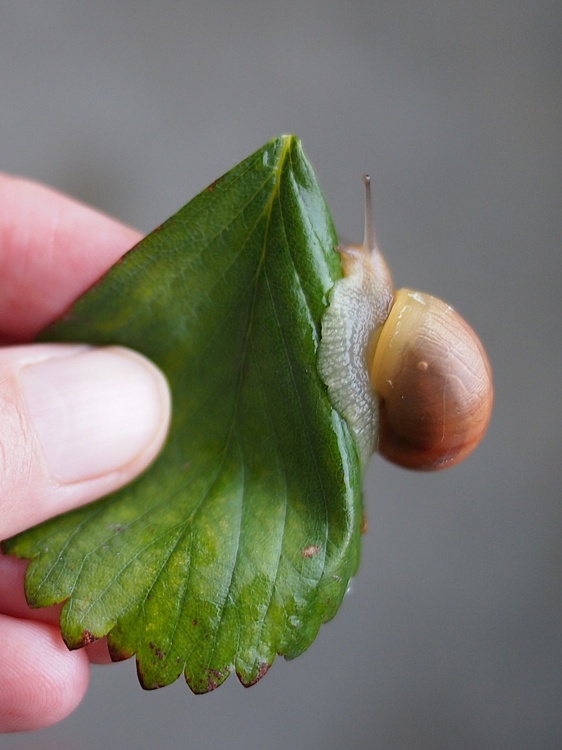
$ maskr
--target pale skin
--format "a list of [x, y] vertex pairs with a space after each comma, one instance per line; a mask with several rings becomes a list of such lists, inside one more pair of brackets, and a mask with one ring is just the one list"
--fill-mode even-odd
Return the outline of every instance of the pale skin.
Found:
[[[163, 444], [169, 422], [170, 402], [165, 380], [148, 361], [124, 350], [98, 350], [29, 343], [43, 327], [63, 313], [71, 303], [140, 239], [139, 233], [88, 207], [43, 186], [28, 181], [0, 174], [0, 461], [0, 540], [58, 514], [96, 499], [129, 482], [149, 465]], [[79, 704], [87, 688], [90, 664], [110, 662], [104, 640], [72, 653], [64, 645], [58, 624], [59, 607], [31, 610], [24, 597], [24, 576], [27, 562], [0, 555], [0, 732], [26, 731], [49, 726], [66, 717]], [[129, 435], [108, 452], [89, 444], [94, 439], [87, 433], [81, 453], [64, 450], [64, 442], [47, 423], [47, 442], [43, 440], [39, 420], [55, 419], [40, 412], [43, 377], [47, 394], [49, 376], [56, 389], [71, 387], [74, 416], [65, 427], [68, 445], [80, 444], [85, 428], [76, 421], [90, 414], [82, 405], [98, 387], [109, 389], [114, 380], [104, 380], [106, 369], [114, 377], [137, 385], [123, 410], [129, 409], [140, 426], [132, 440]], [[84, 361], [97, 378], [82, 392], [71, 380]], [[52, 362], [78, 362], [78, 369], [66, 368], [67, 380], [62, 386], [49, 368]], [[99, 434], [103, 436], [105, 399], [102, 392], [93, 418], [101, 420]], [[117, 421], [108, 428], [117, 441], [121, 422]], [[114, 394], [120, 404], [121, 392]]]

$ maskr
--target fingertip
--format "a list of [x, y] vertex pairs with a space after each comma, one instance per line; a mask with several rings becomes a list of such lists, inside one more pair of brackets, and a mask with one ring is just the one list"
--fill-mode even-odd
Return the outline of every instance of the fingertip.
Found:
[[107, 637], [104, 637], [85, 647], [85, 649], [89, 659], [92, 664], [101, 665], [109, 664], [113, 663], [108, 648]]
[[0, 652], [0, 732], [29, 731], [48, 727], [64, 719], [79, 705], [87, 690], [89, 679], [89, 660], [84, 650], [71, 652], [66, 647], [56, 626], [43, 623], [20, 620], [0, 615], [0, 641], [2, 645]]
[[170, 394], [166, 378], [155, 365], [137, 352], [120, 347], [68, 348], [69, 356], [50, 358], [21, 370], [20, 379], [27, 409], [53, 477], [64, 484], [81, 482], [119, 472], [131, 479], [155, 457], [165, 439], [170, 417]]
[[169, 387], [165, 377], [155, 365], [138, 353], [119, 347], [95, 348], [82, 346], [48, 344], [0, 349], [0, 402], [3, 406], [3, 431], [0, 437], [0, 462], [4, 459], [3, 470], [0, 474], [0, 493], [3, 498], [3, 516], [0, 520], [0, 538], [7, 538], [48, 518], [94, 500], [118, 489], [138, 476], [158, 454], [167, 434], [171, 408]]
[[75, 299], [95, 282], [128, 250], [138, 242], [141, 236], [137, 231], [96, 210], [57, 191], [24, 178], [0, 174], [0, 274], [3, 281], [0, 291], [0, 333], [5, 341], [20, 342], [28, 341], [50, 322], [61, 315]]

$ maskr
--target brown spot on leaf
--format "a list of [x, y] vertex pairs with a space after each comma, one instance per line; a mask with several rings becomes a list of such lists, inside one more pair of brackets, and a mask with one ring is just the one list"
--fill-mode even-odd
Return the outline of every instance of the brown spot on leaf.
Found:
[[203, 694], [214, 691], [216, 689], [223, 683], [230, 674], [229, 669], [225, 672], [213, 669], [207, 669], [204, 675], [200, 679], [194, 680], [186, 674], [186, 680], [190, 688], [194, 694]]
[[321, 550], [320, 546], [316, 545], [309, 545], [303, 549], [301, 553], [303, 557], [307, 558], [311, 558], [315, 556]]
[[360, 531], [361, 534], [365, 534], [368, 532], [368, 528], [369, 524], [368, 523], [368, 519], [365, 513], [362, 515]]
[[150, 641], [149, 646], [149, 648], [153, 651], [159, 660], [163, 660], [164, 659], [166, 655], [160, 648], [156, 647], [154, 643]]
[[106, 528], [110, 531], [113, 531], [119, 534], [125, 530], [125, 528], [122, 524], [116, 523], [109, 523]]
[[98, 637], [94, 636], [91, 632], [87, 630], [83, 630], [81, 634], [81, 646], [86, 646], [91, 644], [98, 640]]
[[250, 681], [246, 681], [239, 673], [238, 677], [242, 685], [247, 688], [254, 686], [258, 682], [262, 679], [269, 669], [271, 665], [265, 662], [261, 662], [259, 666], [256, 674]]
[[218, 670], [208, 670], [207, 679], [207, 689], [209, 692], [214, 690], [220, 686], [226, 677], [224, 673]]

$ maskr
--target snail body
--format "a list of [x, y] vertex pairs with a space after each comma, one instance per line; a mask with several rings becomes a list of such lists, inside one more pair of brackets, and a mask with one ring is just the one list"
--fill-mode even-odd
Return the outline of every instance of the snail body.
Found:
[[490, 419], [493, 396], [491, 369], [483, 347], [474, 331], [451, 306], [431, 295], [406, 289], [394, 291], [390, 272], [377, 246], [372, 217], [369, 178], [366, 177], [365, 237], [362, 245], [338, 248], [342, 259], [343, 277], [336, 282], [322, 324], [322, 337], [319, 349], [319, 371], [334, 406], [345, 418], [356, 440], [363, 466], [375, 450], [395, 464], [411, 469], [434, 470], [454, 465], [471, 453], [483, 437]]

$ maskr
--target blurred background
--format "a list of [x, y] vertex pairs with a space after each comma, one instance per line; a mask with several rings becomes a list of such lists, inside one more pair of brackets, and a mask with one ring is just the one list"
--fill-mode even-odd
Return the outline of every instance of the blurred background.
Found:
[[218, 3], [211, 0], [4, 0], [0, 6], [0, 169], [44, 181], [148, 232], [213, 180], [272, 137], [290, 131], [300, 136], [325, 192], [342, 238], [360, 242], [363, 229], [362, 173], [372, 174], [378, 237], [399, 285], [430, 291], [452, 302], [481, 334], [495, 371], [496, 408], [489, 434], [477, 452], [458, 469], [432, 476], [404, 472], [373, 459], [364, 485], [369, 522], [361, 568], [337, 617], [323, 628], [311, 649], [293, 663], [279, 658], [262, 682], [246, 691], [233, 676], [216, 693], [195, 697], [183, 682], [147, 694], [138, 686], [133, 662], [94, 669], [91, 688], [82, 706], [63, 724], [37, 733], [1, 737], [5, 750], [65, 750], [209, 748], [297, 750], [353, 748], [395, 750], [561, 749], [562, 745], [562, 534], [561, 259], [562, 8], [557, 1], [452, 0], [244, 0]]

